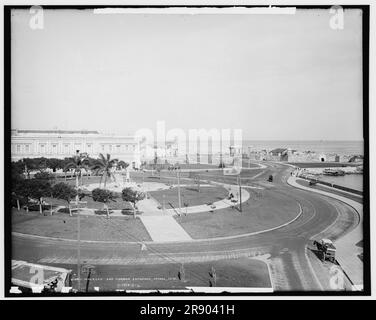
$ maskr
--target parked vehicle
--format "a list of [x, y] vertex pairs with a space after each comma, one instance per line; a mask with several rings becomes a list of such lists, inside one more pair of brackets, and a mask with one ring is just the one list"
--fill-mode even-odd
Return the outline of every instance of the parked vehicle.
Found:
[[314, 241], [313, 245], [315, 245], [316, 246], [318, 251], [322, 254], [322, 259], [323, 261], [328, 260], [332, 262], [335, 262], [335, 255], [336, 249], [333, 243], [330, 239], [322, 239], [319, 241]]

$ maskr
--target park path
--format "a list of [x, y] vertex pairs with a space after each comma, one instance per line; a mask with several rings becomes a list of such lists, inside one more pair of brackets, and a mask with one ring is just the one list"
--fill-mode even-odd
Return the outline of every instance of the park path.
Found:
[[[182, 241], [188, 241], [193, 239], [189, 235], [173, 217], [177, 213], [176, 209], [168, 209], [162, 210], [158, 209], [159, 203], [152, 196], [143, 200], [138, 203], [138, 209], [143, 212], [140, 218], [153, 241], [165, 242]], [[234, 205], [229, 199], [224, 199], [213, 203], [214, 207], [211, 207], [207, 205], [199, 205], [185, 208], [182, 213], [208, 212], [211, 209], [216, 210], [229, 207]], [[225, 185], [236, 195], [236, 199], [239, 195], [239, 190], [238, 186], [230, 185]], [[242, 203], [249, 199], [250, 195], [246, 190], [242, 189]]]
[[173, 214], [169, 214], [159, 209], [158, 210], [159, 202], [152, 197], [143, 200], [138, 203], [138, 209], [143, 212], [140, 219], [145, 227], [150, 236], [153, 241], [165, 242], [180, 241], [188, 241], [192, 239], [188, 234], [173, 217]]
[[182, 241], [188, 241], [192, 239], [184, 229], [177, 222], [172, 216], [166, 215], [158, 215], [146, 215], [140, 216], [140, 218], [153, 241], [165, 242]]
[[[181, 214], [186, 214], [206, 212], [228, 208], [239, 204], [240, 199], [239, 194], [239, 187], [236, 185], [231, 185], [218, 182], [212, 182], [213, 185], [219, 185], [232, 192], [234, 196], [234, 202], [226, 198], [218, 201], [213, 202], [210, 206], [206, 204], [200, 205], [190, 206], [186, 208], [182, 208]], [[243, 186], [241, 190], [242, 203], [246, 202], [250, 197], [249, 191], [243, 189], [249, 186]], [[174, 208], [172, 209], [166, 209], [164, 213], [171, 215], [177, 213], [179, 209]], [[259, 189], [261, 188], [256, 188]]]
[[146, 198], [142, 200], [137, 203], [137, 207], [140, 212], [142, 212], [142, 216], [161, 216], [162, 213], [163, 215], [163, 211], [157, 208], [160, 205], [158, 201], [152, 197], [149, 198]]

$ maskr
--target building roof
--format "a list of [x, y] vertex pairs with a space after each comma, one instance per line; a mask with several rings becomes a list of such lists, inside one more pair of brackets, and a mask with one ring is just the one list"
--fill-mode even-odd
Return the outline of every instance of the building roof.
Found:
[[275, 154], [281, 154], [285, 152], [287, 152], [288, 149], [286, 148], [277, 148], [272, 150], [271, 149], [270, 153]]

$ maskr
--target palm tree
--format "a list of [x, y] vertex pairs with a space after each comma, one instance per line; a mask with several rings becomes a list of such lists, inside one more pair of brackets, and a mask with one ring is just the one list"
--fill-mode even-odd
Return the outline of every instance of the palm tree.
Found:
[[129, 165], [129, 163], [127, 163], [122, 160], [121, 160], [117, 162], [117, 164], [116, 168], [119, 169], [126, 169]]
[[[79, 176], [81, 179], [81, 186], [82, 184], [82, 172], [83, 170], [88, 168], [87, 162], [88, 162], [87, 158], [79, 155], [77, 155], [73, 157], [70, 162], [69, 162], [65, 165], [64, 170], [65, 171], [69, 169], [73, 169], [76, 176], [76, 190], [80, 189], [79, 188]], [[78, 200], [78, 194], [76, 198], [77, 202]]]
[[117, 166], [118, 160], [119, 159], [110, 159], [110, 154], [107, 154], [106, 157], [102, 154], [100, 152], [99, 157], [92, 168], [93, 171], [94, 169], [96, 176], [97, 174], [101, 175], [101, 177], [99, 185], [100, 186], [102, 182], [103, 177], [104, 179], [104, 188], [106, 188], [107, 178], [109, 178], [114, 177], [112, 169]]

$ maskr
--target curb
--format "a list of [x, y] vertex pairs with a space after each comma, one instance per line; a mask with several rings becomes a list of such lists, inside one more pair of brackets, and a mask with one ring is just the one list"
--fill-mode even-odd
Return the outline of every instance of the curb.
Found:
[[[309, 188], [303, 186], [299, 187], [293, 185], [288, 181], [291, 177], [290, 176], [288, 180], [287, 178], [287, 183], [292, 187], [309, 192], [310, 192], [322, 195], [341, 202], [347, 205], [353, 209], [357, 213], [358, 217], [358, 226], [361, 221], [361, 217], [359, 212], [357, 208], [353, 207], [355, 206], [351, 204], [344, 200], [355, 201], [351, 199], [348, 199], [344, 196], [336, 195], [336, 194], [325, 191], [309, 189]], [[340, 199], [337, 197], [340, 197], [344, 199]], [[301, 178], [299, 178], [303, 180], [305, 179]]]
[[[183, 243], [202, 242], [219, 241], [235, 239], [261, 234], [276, 230], [284, 227], [292, 223], [298, 219], [302, 215], [303, 209], [298, 201], [299, 208], [299, 212], [297, 216], [291, 220], [281, 225], [271, 228], [250, 233], [243, 234], [239, 235], [220, 237], [201, 239], [194, 239], [187, 241], [139, 241], [135, 242], [119, 241], [113, 241], [91, 240], [80, 240], [81, 243], [113, 244], [147, 244], [151, 245], [156, 244], [168, 244]], [[75, 239], [58, 238], [42, 236], [27, 234], [16, 232], [12, 232], [12, 235], [15, 236], [26, 238], [57, 241], [74, 242], [78, 241]]]

